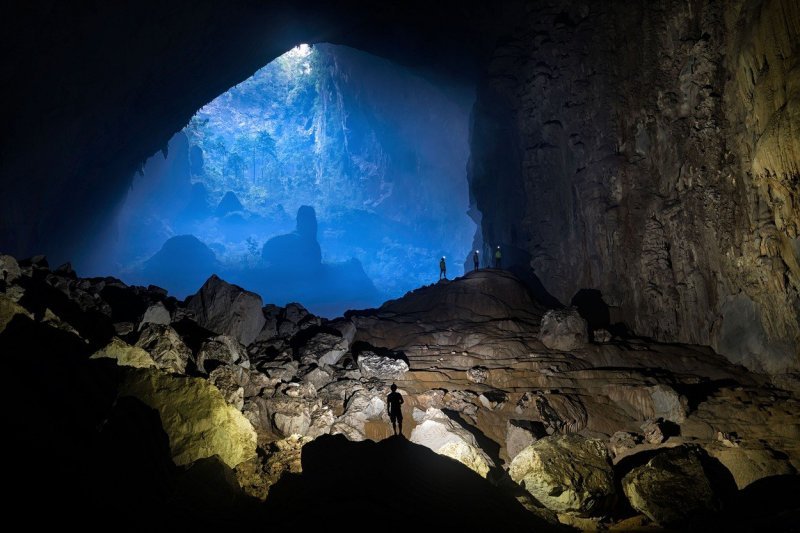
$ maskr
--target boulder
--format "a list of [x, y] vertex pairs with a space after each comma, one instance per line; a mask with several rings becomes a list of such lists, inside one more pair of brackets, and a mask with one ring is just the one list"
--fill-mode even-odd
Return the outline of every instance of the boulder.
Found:
[[399, 379], [407, 372], [409, 368], [407, 363], [402, 360], [379, 355], [370, 351], [364, 351], [359, 356], [357, 362], [360, 371], [364, 378], [368, 378], [375, 377], [384, 380]]
[[283, 310], [279, 318], [278, 331], [278, 336], [286, 338], [291, 337], [300, 331], [313, 326], [317, 326], [321, 325], [321, 319], [313, 315], [304, 307], [298, 303], [289, 303]]
[[441, 402], [443, 407], [463, 414], [468, 416], [473, 417], [477, 414], [479, 400], [478, 395], [473, 392], [464, 390], [447, 391], [442, 398]]
[[279, 391], [273, 398], [258, 398], [245, 406], [245, 413], [249, 418], [254, 420], [260, 430], [284, 437], [297, 436], [304, 436], [315, 438], [330, 431], [335, 419], [329, 407], [323, 405], [319, 399], [299, 396], [289, 396]]
[[272, 340], [278, 336], [278, 327], [279, 317], [283, 309], [274, 304], [268, 304], [262, 308], [262, 313], [265, 319], [264, 325], [256, 338], [256, 341], [263, 341], [261, 342]]
[[256, 459], [242, 463], [236, 467], [236, 475], [239, 485], [246, 494], [262, 501], [266, 500], [271, 486], [278, 482], [285, 473], [299, 474], [302, 472], [301, 455], [302, 447], [313, 439], [294, 435], [289, 437], [270, 443], [266, 460]]
[[186, 465], [200, 459], [216, 455], [231, 468], [256, 456], [256, 433], [253, 427], [240, 411], [227, 403], [218, 389], [204, 379], [172, 375], [156, 369], [129, 369], [120, 387], [120, 396], [132, 396], [159, 412], [163, 428], [169, 439], [172, 458], [176, 465]]
[[639, 434], [623, 431], [617, 431], [609, 438], [609, 448], [612, 454], [616, 457], [622, 455], [642, 443], [643, 437]]
[[147, 324], [141, 331], [135, 346], [143, 349], [150, 353], [158, 368], [177, 373], [185, 373], [188, 360], [191, 356], [191, 351], [186, 345], [176, 331], [170, 325]]
[[352, 320], [346, 319], [339, 319], [329, 322], [328, 326], [338, 331], [345, 340], [349, 343], [353, 342], [357, 331], [356, 327]]
[[676, 527], [706, 513], [717, 510], [717, 501], [710, 482], [704, 471], [701, 460], [702, 453], [700, 449], [691, 445], [683, 445], [663, 450], [645, 464], [630, 471], [622, 480], [622, 488], [632, 507], [663, 527]]
[[320, 332], [311, 337], [298, 351], [299, 358], [312, 357], [321, 365], [335, 365], [350, 348], [349, 342], [346, 339], [330, 333]]
[[171, 322], [171, 315], [162, 302], [158, 302], [148, 307], [143, 316], [138, 329], [140, 330], [147, 324], [169, 325]]
[[227, 402], [239, 410], [243, 409], [245, 396], [244, 389], [241, 383], [242, 379], [240, 372], [246, 371], [243, 368], [227, 365], [221, 365], [213, 370], [209, 375], [208, 381], [218, 388]]
[[743, 489], [752, 483], [766, 477], [797, 474], [797, 471], [786, 456], [766, 447], [752, 448], [741, 446], [731, 447], [722, 445], [720, 446], [710, 446], [706, 448], [707, 453], [722, 463], [732, 475], [739, 490]]
[[116, 360], [118, 366], [125, 366], [137, 368], [146, 368], [155, 367], [156, 363], [150, 354], [142, 348], [130, 345], [118, 337], [114, 337], [108, 345], [94, 353], [90, 358], [93, 359], [99, 359], [103, 358]]
[[282, 358], [268, 362], [260, 362], [256, 365], [259, 371], [263, 372], [272, 379], [287, 383], [292, 381], [297, 376], [299, 369], [299, 362]]
[[[366, 440], [366, 423], [371, 420], [385, 420], [388, 425], [387, 406], [385, 400], [389, 388], [381, 386], [370, 388], [359, 387], [347, 399], [344, 412], [336, 421], [331, 429], [331, 434], [343, 434], [350, 440], [357, 441]], [[345, 390], [349, 389], [349, 382], [344, 386], [339, 390]]]
[[665, 441], [669, 436], [668, 428], [663, 419], [659, 418], [660, 419], [653, 419], [645, 421], [640, 427], [643, 431], [645, 443], [653, 444], [659, 444]]
[[266, 321], [262, 309], [262, 299], [258, 295], [226, 282], [213, 274], [195, 295], [188, 298], [186, 304], [187, 308], [194, 313], [197, 323], [214, 332], [231, 336], [241, 343], [246, 346], [253, 342], [261, 331]]
[[320, 367], [315, 367], [304, 375], [301, 379], [305, 382], [311, 383], [317, 390], [321, 389], [333, 381], [334, 377], [332, 373], [324, 368]]
[[3, 294], [0, 294], [0, 333], [4, 330], [16, 315], [20, 315], [25, 316], [31, 319], [34, 318], [32, 314], [24, 308]]
[[21, 276], [22, 272], [15, 258], [9, 255], [0, 255], [0, 281], [4, 281], [5, 283], [9, 283], [13, 282]]
[[588, 326], [586, 320], [580, 316], [576, 308], [549, 310], [542, 318], [540, 329], [540, 340], [547, 348], [556, 350], [565, 351], [575, 350], [584, 346], [588, 343]]
[[506, 451], [509, 461], [513, 460], [521, 451], [546, 435], [544, 427], [540, 422], [525, 420], [509, 420], [506, 425]]
[[272, 418], [273, 425], [277, 431], [285, 436], [298, 435], [305, 435], [310, 427], [311, 423], [311, 414], [304, 402], [296, 401], [285, 401], [279, 404], [277, 402], [272, 404], [274, 411]]
[[198, 370], [206, 373], [211, 371], [217, 366], [221, 364], [228, 365], [239, 365], [249, 369], [249, 359], [243, 347], [234, 339], [225, 335], [219, 335], [203, 342], [200, 347], [196, 356], [196, 362]]
[[553, 511], [581, 516], [599, 516], [606, 512], [612, 502], [614, 493], [614, 478], [611, 464], [605, 444], [600, 440], [586, 438], [576, 434], [543, 437], [521, 451], [511, 462], [509, 473], [512, 479], [521, 485], [543, 505]]
[[444, 414], [440, 409], [430, 408], [423, 412], [415, 408], [414, 419], [417, 423], [411, 434], [410, 441], [425, 446], [439, 454], [455, 459], [485, 478], [491, 468], [495, 466], [493, 462], [489, 457], [479, 446], [473, 435], [456, 422]]

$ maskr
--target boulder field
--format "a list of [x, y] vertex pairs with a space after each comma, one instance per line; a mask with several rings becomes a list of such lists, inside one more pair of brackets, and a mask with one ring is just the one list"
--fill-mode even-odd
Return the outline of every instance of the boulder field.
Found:
[[[332, 321], [312, 315], [301, 304], [265, 305], [259, 296], [214, 276], [184, 302], [155, 287], [128, 286], [115, 278], [80, 278], [67, 265], [52, 271], [43, 256], [22, 261], [0, 255], [0, 349], [7, 364], [12, 434], [24, 460], [12, 465], [12, 479], [21, 503], [52, 495], [63, 519], [81, 517], [88, 508], [101, 515], [130, 517], [131, 525], [146, 525], [154, 516], [168, 516], [163, 525], [250, 523], [263, 519], [286, 525], [306, 504], [315, 508], [308, 521], [321, 524], [351, 497], [372, 505], [364, 516], [418, 517], [430, 513], [429, 525], [505, 526], [508, 530], [689, 527], [782, 527], [796, 505], [800, 463], [800, 407], [794, 375], [757, 374], [702, 346], [660, 343], [636, 336], [594, 331], [575, 308], [548, 309], [512, 274], [490, 268], [424, 287], [374, 309], [351, 311]], [[404, 398], [402, 436], [393, 437], [385, 399], [393, 382]], [[416, 507], [411, 493], [426, 499]]]

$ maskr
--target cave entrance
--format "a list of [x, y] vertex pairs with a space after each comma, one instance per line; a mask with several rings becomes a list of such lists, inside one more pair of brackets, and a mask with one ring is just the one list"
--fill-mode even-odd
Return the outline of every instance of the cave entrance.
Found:
[[117, 215], [118, 235], [111, 249], [114, 274], [131, 283], [160, 285], [181, 298], [196, 291], [212, 273], [261, 294], [265, 301], [280, 305], [297, 300], [316, 313], [333, 317], [350, 308], [370, 307], [437, 279], [439, 257], [447, 256], [449, 277], [460, 275], [475, 232], [475, 224], [467, 214], [469, 203], [467, 179], [469, 117], [475, 88], [435, 82], [395, 63], [352, 48], [324, 43], [293, 48], [200, 109], [183, 130], [175, 134], [165, 151], [148, 159]]

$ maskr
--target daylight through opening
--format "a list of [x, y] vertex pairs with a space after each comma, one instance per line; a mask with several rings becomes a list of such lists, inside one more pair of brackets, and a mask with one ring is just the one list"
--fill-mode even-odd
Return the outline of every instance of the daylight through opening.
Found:
[[[114, 273], [128, 283], [160, 285], [179, 297], [194, 293], [212, 273], [262, 295], [265, 301], [281, 305], [298, 301], [316, 313], [333, 317], [348, 309], [370, 307], [437, 280], [441, 256], [446, 258], [449, 277], [460, 275], [477, 227], [467, 214], [469, 199], [467, 180], [469, 114], [474, 98], [474, 88], [442, 85], [384, 59], [347, 47], [328, 44], [301, 45], [287, 52], [199, 110], [186, 127], [172, 138], [166, 151], [151, 156], [137, 176], [116, 218], [117, 234], [108, 246]], [[107, 273], [109, 264], [92, 268]]]

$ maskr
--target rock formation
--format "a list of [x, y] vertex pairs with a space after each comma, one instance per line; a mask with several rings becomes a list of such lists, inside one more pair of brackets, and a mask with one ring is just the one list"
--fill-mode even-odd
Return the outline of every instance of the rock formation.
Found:
[[704, 470], [701, 459], [702, 452], [692, 447], [681, 446], [660, 452], [645, 465], [635, 468], [622, 479], [622, 486], [626, 496], [633, 507], [647, 516], [660, 525], [667, 527], [681, 526], [691, 519], [703, 514], [709, 514], [717, 509], [718, 503], [712, 485]]
[[265, 319], [261, 311], [262, 301], [260, 296], [225, 282], [216, 276], [212, 276], [195, 295], [187, 299], [187, 308], [195, 314], [198, 324], [217, 333], [229, 335], [244, 345], [248, 345], [253, 342], [265, 324]]
[[566, 305], [582, 289], [598, 290], [610, 307], [613, 322], [623, 322], [636, 332], [659, 340], [711, 345], [734, 361], [757, 371], [780, 373], [800, 369], [800, 273], [798, 171], [800, 167], [798, 74], [796, 67], [800, 38], [800, 6], [791, 0], [684, 3], [668, 0], [655, 6], [573, 1], [532, 3], [512, 36], [496, 47], [478, 91], [472, 140], [471, 191], [481, 220], [481, 243], [500, 243], [516, 252], [506, 254], [519, 268], [532, 269], [549, 292]]
[[510, 465], [509, 474], [513, 480], [519, 483], [539, 501], [547, 507], [556, 511], [584, 515], [603, 515], [608, 509], [614, 493], [614, 476], [605, 443], [599, 440], [585, 438], [575, 434], [546, 437], [537, 441], [517, 454]]
[[[764, 518], [740, 501], [752, 488], [795, 479], [800, 460], [799, 401], [794, 394], [704, 348], [687, 345], [664, 345], [628, 336], [604, 343], [582, 342], [568, 351], [549, 348], [542, 342], [542, 319], [548, 312], [517, 277], [491, 269], [422, 288], [377, 309], [353, 311], [335, 321], [317, 318], [299, 305], [265, 306], [244, 290], [213, 277], [187, 302], [177, 301], [158, 288], [129, 287], [112, 278], [80, 278], [68, 269], [51, 271], [43, 259], [16, 262], [6, 257], [6, 280], [0, 292], [0, 346], [6, 354], [22, 354], [28, 345], [38, 347], [17, 364], [37, 364], [40, 357], [60, 369], [47, 383], [48, 390], [71, 385], [62, 378], [70, 374], [92, 394], [80, 393], [60, 416], [87, 420], [66, 422], [73, 440], [103, 454], [83, 457], [86, 465], [113, 452], [109, 444], [123, 428], [162, 443], [143, 464], [158, 456], [168, 467], [150, 481], [167, 491], [187, 475], [217, 480], [221, 494], [229, 491], [270, 504], [271, 493], [299, 469], [299, 457], [306, 444], [326, 434], [341, 435], [351, 441], [380, 440], [391, 436], [386, 400], [390, 384], [396, 381], [405, 401], [403, 434], [416, 442], [516, 496], [532, 514], [554, 524], [556, 519], [586, 527], [626, 517], [623, 497], [648, 520], [667, 525], [691, 523], [706, 516], [735, 520], [746, 509], [751, 524]], [[659, 476], [688, 491], [696, 482], [699, 461], [710, 488], [697, 491], [697, 505], [684, 507], [647, 480]], [[668, 468], [683, 461], [680, 449], [692, 451], [680, 476]], [[91, 469], [83, 473], [91, 486], [100, 474]], [[98, 416], [115, 421], [105, 425], [94, 420]]]

